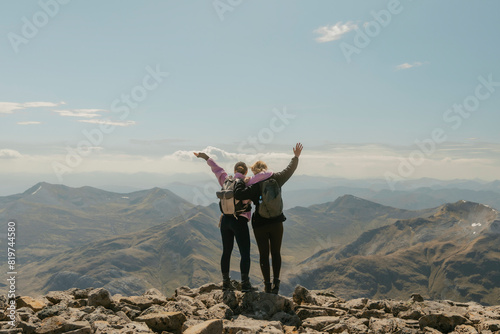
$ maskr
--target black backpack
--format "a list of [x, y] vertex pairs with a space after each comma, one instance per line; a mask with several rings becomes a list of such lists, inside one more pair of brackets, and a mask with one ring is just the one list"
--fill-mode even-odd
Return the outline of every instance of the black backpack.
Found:
[[258, 212], [261, 217], [268, 218], [273, 218], [277, 217], [281, 215], [283, 211], [283, 203], [281, 193], [281, 188], [278, 183], [274, 178], [270, 178], [260, 183], [261, 196], [259, 201], [259, 205]]
[[245, 204], [241, 201], [234, 198], [234, 190], [237, 183], [242, 181], [232, 176], [227, 177], [222, 186], [221, 190], [216, 193], [221, 202], [219, 204], [222, 214], [233, 215], [236, 217], [242, 213], [248, 211], [250, 203]]

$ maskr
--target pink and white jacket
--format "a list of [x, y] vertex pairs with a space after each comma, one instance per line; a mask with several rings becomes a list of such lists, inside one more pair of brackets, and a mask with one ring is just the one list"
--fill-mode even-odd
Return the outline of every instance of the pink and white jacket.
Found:
[[[207, 163], [211, 168], [212, 171], [215, 175], [221, 187], [228, 176], [225, 170], [221, 167], [211, 158], [207, 159]], [[246, 183], [247, 187], [248, 186], [267, 179], [273, 175], [273, 171], [264, 171], [251, 177]], [[251, 212], [249, 211], [239, 215], [251, 220]], [[234, 177], [240, 179], [244, 180], [245, 176], [240, 173], [235, 173]], [[243, 203], [250, 203], [252, 200], [243, 200]]]

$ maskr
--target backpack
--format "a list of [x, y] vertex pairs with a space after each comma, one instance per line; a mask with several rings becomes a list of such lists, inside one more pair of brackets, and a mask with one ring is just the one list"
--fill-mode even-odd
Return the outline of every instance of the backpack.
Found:
[[278, 183], [274, 178], [270, 178], [260, 183], [261, 195], [259, 202], [258, 212], [261, 217], [268, 218], [273, 218], [277, 217], [281, 215], [283, 210], [283, 203], [281, 193], [281, 188]]
[[234, 190], [237, 183], [242, 181], [232, 176], [228, 176], [224, 182], [220, 191], [216, 192], [217, 196], [220, 200], [220, 204], [219, 204], [222, 214], [233, 215], [236, 217], [242, 213], [247, 211], [250, 203], [245, 204], [241, 201], [234, 198]]

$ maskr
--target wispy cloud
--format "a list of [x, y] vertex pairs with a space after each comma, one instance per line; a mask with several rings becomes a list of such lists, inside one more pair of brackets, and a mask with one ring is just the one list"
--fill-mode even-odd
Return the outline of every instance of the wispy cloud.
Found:
[[66, 103], [62, 101], [58, 103], [46, 102], [31, 102], [23, 103], [23, 106], [26, 108], [45, 107], [53, 107], [66, 104]]
[[0, 113], [8, 114], [12, 113], [17, 110], [22, 109], [23, 109], [23, 107], [21, 103], [2, 102], [0, 102]]
[[18, 110], [26, 109], [28, 108], [51, 107], [57, 107], [57, 106], [65, 104], [65, 102], [54, 103], [52, 102], [27, 102], [23, 103], [11, 102], [0, 102], [0, 114], [2, 113], [6, 114], [10, 114]]
[[34, 125], [41, 124], [41, 122], [37, 121], [25, 121], [23, 122], [17, 122], [18, 125]]
[[412, 63], [404, 63], [396, 66], [395, 69], [398, 70], [402, 70], [409, 69], [414, 67], [418, 67], [423, 65], [427, 63], [425, 62], [416, 62]]
[[340, 21], [333, 25], [328, 25], [320, 27], [313, 32], [320, 35], [320, 36], [315, 39], [317, 42], [321, 43], [333, 41], [340, 39], [342, 36], [352, 30], [357, 28], [357, 24], [350, 21], [343, 23]]
[[21, 153], [15, 150], [9, 149], [1, 149], [0, 152], [0, 159], [14, 159], [21, 158], [23, 157]]
[[99, 109], [73, 109], [69, 110], [52, 110], [62, 116], [67, 117], [72, 117], [91, 118], [100, 117], [100, 112], [104, 112], [107, 110]]
[[79, 120], [79, 122], [95, 124], [100, 124], [105, 125], [116, 126], [125, 127], [133, 125], [137, 124], [136, 123], [135, 121], [126, 121], [122, 122], [118, 121], [114, 121], [107, 119], [92, 119], [90, 120]]

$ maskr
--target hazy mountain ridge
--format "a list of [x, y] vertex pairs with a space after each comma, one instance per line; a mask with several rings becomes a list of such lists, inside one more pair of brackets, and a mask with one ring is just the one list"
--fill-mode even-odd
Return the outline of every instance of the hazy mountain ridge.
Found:
[[[394, 190], [390, 189], [386, 181], [380, 179], [358, 180], [302, 175], [297, 175], [289, 180], [283, 190], [285, 210], [299, 206], [307, 207], [312, 205], [335, 201], [339, 197], [349, 194], [392, 207], [410, 210], [420, 210], [438, 206], [460, 200], [464, 200], [486, 204], [500, 210], [500, 180], [489, 182], [477, 180], [453, 180], [447, 181], [431, 179], [424, 179], [401, 181], [397, 183]], [[187, 200], [196, 204], [206, 205], [217, 200], [211, 194], [211, 190], [217, 189], [217, 183], [214, 178], [207, 178], [203, 182], [198, 180], [191, 182], [182, 178], [178, 181], [167, 183], [165, 187]]]
[[325, 189], [304, 189], [286, 192], [284, 196], [288, 208], [299, 205], [306, 206], [333, 201], [340, 196], [346, 194], [350, 194], [385, 205], [408, 210], [420, 210], [439, 206], [446, 203], [455, 202], [459, 200], [464, 200], [486, 204], [500, 210], [500, 189], [484, 190], [478, 190], [455, 188], [440, 188], [422, 187], [414, 189], [400, 190], [393, 191], [388, 189], [376, 190], [365, 188], [337, 186]]
[[0, 198], [0, 220], [6, 224], [9, 219], [15, 219], [17, 223], [17, 243], [19, 248], [25, 250], [19, 253], [23, 262], [28, 262], [39, 257], [56, 253], [75, 246], [81, 245], [110, 236], [141, 230], [148, 227], [163, 223], [170, 218], [180, 215], [194, 206], [168, 190], [157, 188], [125, 194], [113, 193], [90, 187], [72, 188], [61, 185], [54, 185], [42, 182], [32, 187], [23, 193]]

